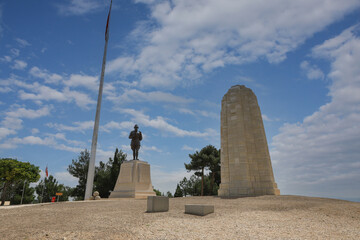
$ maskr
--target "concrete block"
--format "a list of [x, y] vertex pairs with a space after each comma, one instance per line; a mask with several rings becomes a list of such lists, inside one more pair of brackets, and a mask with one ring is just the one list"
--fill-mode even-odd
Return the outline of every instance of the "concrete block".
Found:
[[185, 205], [185, 213], [187, 214], [191, 214], [200, 216], [204, 216], [206, 215], [214, 212], [214, 205], [210, 205], [196, 204], [189, 204]]
[[148, 196], [147, 201], [147, 212], [165, 212], [169, 210], [169, 198], [164, 196]]

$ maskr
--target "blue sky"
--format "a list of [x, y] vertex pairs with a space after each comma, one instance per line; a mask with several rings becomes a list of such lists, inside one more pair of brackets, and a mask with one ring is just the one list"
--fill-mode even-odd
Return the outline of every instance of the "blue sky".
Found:
[[[220, 148], [220, 104], [223, 96], [232, 85], [242, 84], [252, 89], [257, 96], [262, 113], [276, 180], [282, 194], [290, 194], [360, 200], [360, 25], [360, 0], [316, 0], [289, 1], [285, 0], [227, 1], [204, 0], [198, 1], [186, 0], [180, 1], [152, 0], [114, 1], [110, 25], [110, 33], [96, 162], [112, 157], [116, 146], [131, 156], [128, 135], [136, 122], [144, 136], [139, 158], [150, 163], [153, 185], [163, 192], [174, 192], [177, 181], [192, 174], [185, 171], [184, 162], [190, 162], [188, 154], [210, 144]], [[66, 168], [84, 148], [90, 149], [103, 50], [106, 19], [110, 1], [100, 0], [35, 1], [0, 1], [0, 157], [11, 157], [30, 162], [45, 170], [46, 165], [59, 182], [74, 186], [77, 181], [67, 173]]]

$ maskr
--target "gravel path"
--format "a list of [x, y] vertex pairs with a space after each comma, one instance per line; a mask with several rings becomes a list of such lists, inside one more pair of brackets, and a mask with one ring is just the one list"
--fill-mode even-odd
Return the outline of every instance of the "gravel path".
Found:
[[[157, 239], [295, 239], [360, 239], [360, 203], [350, 202], [341, 200], [295, 196], [263, 196], [233, 199], [223, 199], [216, 197], [198, 197], [176, 198], [170, 199], [170, 211], [161, 213], [146, 213], [146, 200], [123, 199], [59, 203], [38, 205], [14, 208], [8, 207], [0, 207], [0, 239]], [[192, 203], [205, 204], [213, 204], [216, 212], [203, 217], [184, 214], [184, 205]]]

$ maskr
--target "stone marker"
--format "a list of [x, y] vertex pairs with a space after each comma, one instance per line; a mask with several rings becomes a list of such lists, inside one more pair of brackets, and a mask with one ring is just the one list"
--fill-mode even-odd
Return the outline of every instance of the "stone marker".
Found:
[[110, 194], [109, 198], [136, 198], [145, 199], [149, 196], [154, 196], [156, 195], [153, 190], [150, 173], [150, 164], [144, 161], [136, 160], [132, 160], [130, 161], [122, 162], [119, 175], [113, 191]]
[[164, 196], [148, 196], [147, 201], [147, 212], [165, 212], [169, 210], [169, 198]]
[[255, 95], [251, 89], [247, 88], [243, 85], [237, 85], [230, 88], [224, 96], [222, 100], [221, 117], [221, 182], [218, 194], [221, 197], [237, 197], [248, 196], [271, 195], [279, 195], [280, 193], [275, 182], [264, 128], [260, 109]]
[[206, 215], [214, 212], [214, 205], [210, 205], [196, 204], [189, 204], [185, 205], [185, 213], [187, 214], [191, 214], [195, 215], [204, 216]]
[[92, 194], [94, 195], [90, 197], [89, 200], [99, 200], [102, 198], [99, 196], [99, 192], [97, 191], [96, 191]]

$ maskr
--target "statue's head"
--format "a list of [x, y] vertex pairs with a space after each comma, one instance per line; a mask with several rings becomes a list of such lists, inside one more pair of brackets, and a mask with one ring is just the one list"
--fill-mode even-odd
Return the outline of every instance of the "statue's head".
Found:
[[137, 128], [139, 128], [137, 124], [135, 124], [134, 129], [137, 130], [139, 129]]

